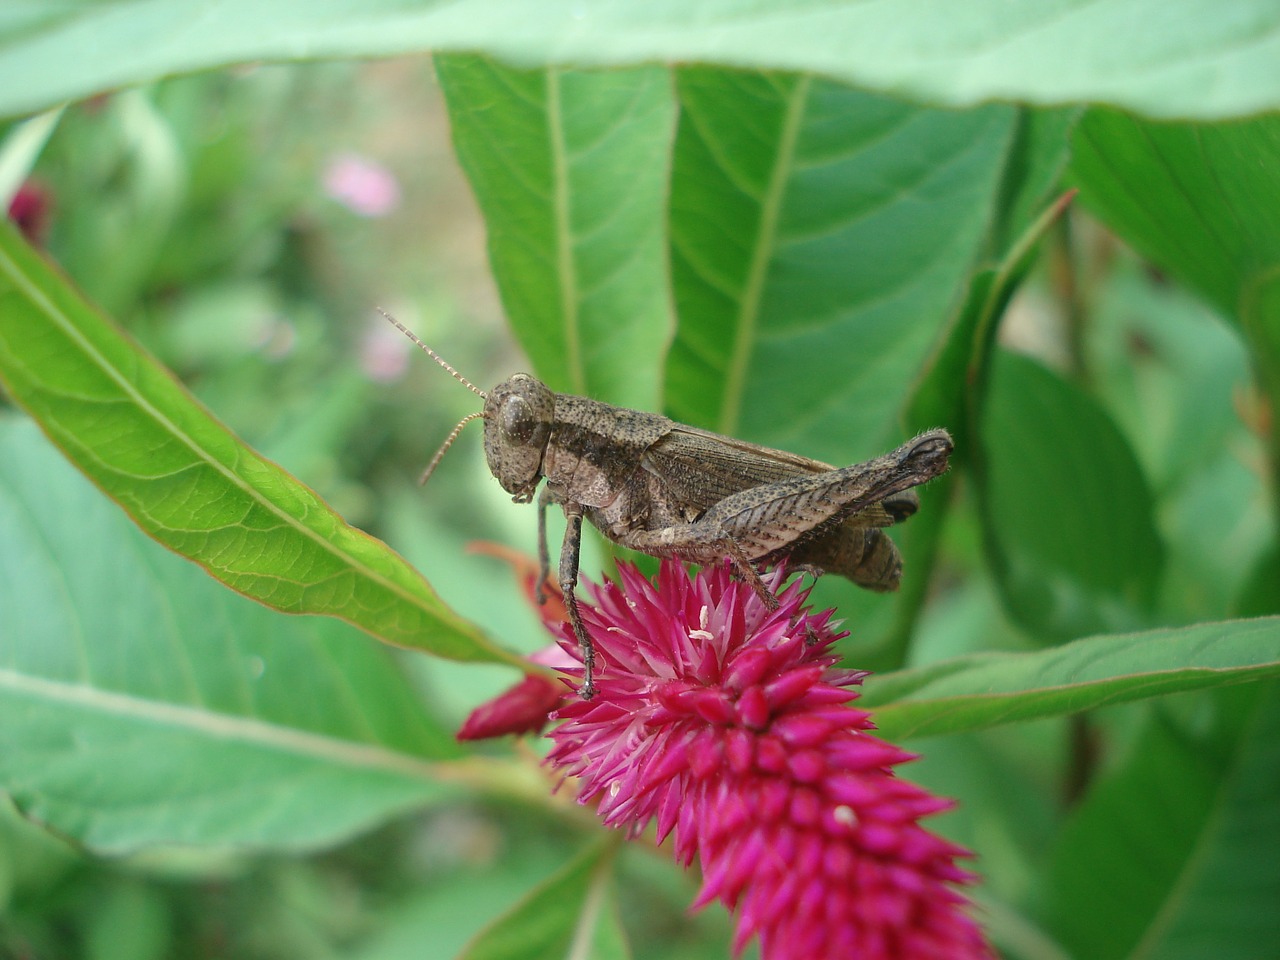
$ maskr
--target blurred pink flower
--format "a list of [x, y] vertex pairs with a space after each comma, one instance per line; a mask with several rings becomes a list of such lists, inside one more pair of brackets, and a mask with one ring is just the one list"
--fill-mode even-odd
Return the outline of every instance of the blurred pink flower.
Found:
[[8, 216], [16, 225], [29, 242], [38, 246], [43, 244], [52, 209], [52, 194], [46, 187], [33, 180], [27, 180], [18, 189], [9, 203]]
[[394, 175], [382, 165], [368, 158], [351, 153], [343, 153], [332, 158], [326, 167], [323, 177], [323, 187], [327, 195], [359, 215], [372, 218], [384, 216], [396, 208], [401, 198], [400, 186]]
[[409, 367], [409, 344], [398, 332], [383, 323], [368, 328], [361, 337], [359, 349], [359, 360], [361, 369], [370, 380], [379, 383], [392, 383], [400, 379]]
[[[696, 908], [718, 899], [737, 914], [736, 951], [759, 936], [764, 960], [807, 960], [845, 956], [871, 960], [973, 960], [995, 956], [957, 888], [977, 879], [955, 863], [971, 853], [925, 830], [917, 821], [953, 805], [894, 775], [893, 768], [914, 756], [871, 735], [869, 713], [848, 706], [865, 672], [837, 669], [829, 647], [840, 636], [830, 610], [814, 615], [798, 582], [782, 590], [779, 609], [770, 612], [747, 584], [733, 580], [726, 564], [690, 576], [679, 562], [666, 561], [653, 584], [627, 564], [619, 564], [620, 581], [587, 588], [595, 600], [582, 613], [598, 650], [597, 696], [589, 701], [571, 698], [552, 716], [560, 722], [548, 762], [580, 780], [580, 803], [594, 802], [605, 823], [639, 832], [656, 819], [659, 842], [674, 832], [676, 856], [687, 866], [697, 857], [704, 877]], [[581, 663], [571, 631], [560, 628], [562, 648]], [[785, 574], [776, 569], [765, 580], [777, 590]]]

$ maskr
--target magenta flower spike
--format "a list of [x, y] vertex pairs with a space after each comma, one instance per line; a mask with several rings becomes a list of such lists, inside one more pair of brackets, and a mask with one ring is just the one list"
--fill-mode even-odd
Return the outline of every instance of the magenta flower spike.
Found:
[[[597, 695], [591, 700], [571, 699], [556, 712], [549, 763], [580, 781], [580, 802], [594, 803], [605, 822], [637, 833], [656, 821], [659, 842], [673, 833], [677, 859], [702, 866], [703, 884], [695, 908], [717, 899], [737, 914], [735, 952], [758, 936], [764, 960], [856, 957], [865, 960], [963, 960], [995, 957], [959, 889], [977, 879], [955, 863], [970, 852], [924, 829], [918, 821], [953, 805], [894, 775], [893, 768], [915, 756], [872, 736], [869, 713], [849, 706], [865, 673], [837, 668], [829, 646], [842, 636], [830, 610], [813, 614], [798, 580], [781, 591], [779, 608], [770, 612], [748, 584], [733, 580], [727, 564], [690, 576], [679, 562], [664, 562], [655, 583], [621, 563], [619, 582], [588, 587], [595, 601], [582, 610], [597, 649]], [[561, 646], [577, 659], [577, 646], [565, 628]], [[785, 577], [776, 569], [765, 580], [775, 590]]]

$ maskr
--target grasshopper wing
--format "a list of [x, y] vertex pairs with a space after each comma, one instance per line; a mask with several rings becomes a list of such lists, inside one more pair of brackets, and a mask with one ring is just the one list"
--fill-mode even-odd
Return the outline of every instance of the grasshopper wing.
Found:
[[[796, 477], [826, 473], [836, 469], [832, 465], [780, 450], [764, 447], [677, 423], [660, 441], [647, 448], [641, 463], [659, 482], [667, 493], [669, 502], [683, 508], [685, 520], [694, 520], [716, 503], [733, 494], [756, 487]], [[909, 517], [918, 510], [918, 499], [913, 491], [908, 490], [867, 506], [841, 520], [849, 529], [886, 527]]]
[[[659, 441], [647, 449], [641, 462], [660, 487], [650, 528], [677, 522], [694, 522], [716, 503], [743, 491], [794, 478], [819, 475], [836, 470], [831, 465], [783, 451], [764, 447], [678, 424]], [[784, 559], [817, 572], [831, 572], [844, 577], [865, 588], [879, 592], [895, 590], [900, 582], [902, 559], [891, 539], [880, 530], [914, 514], [920, 504], [914, 490], [906, 489], [877, 501], [857, 504], [808, 531], [784, 549], [757, 559], [766, 563]]]

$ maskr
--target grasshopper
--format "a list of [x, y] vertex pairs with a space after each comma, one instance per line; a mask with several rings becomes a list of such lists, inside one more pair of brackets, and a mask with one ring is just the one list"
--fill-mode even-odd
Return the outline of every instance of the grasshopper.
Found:
[[457, 379], [484, 400], [483, 410], [464, 417], [447, 437], [419, 480], [424, 484], [464, 426], [473, 419], [484, 419], [484, 449], [489, 470], [516, 503], [531, 503], [538, 486], [539, 598], [551, 570], [546, 535], [546, 507], [559, 504], [567, 520], [557, 571], [572, 629], [583, 653], [584, 677], [580, 693], [584, 700], [594, 696], [594, 647], [581, 619], [576, 598], [582, 521], [587, 519], [609, 540], [644, 554], [706, 565], [727, 558], [770, 610], [779, 605], [757, 570], [785, 559], [810, 574], [835, 573], [876, 592], [896, 590], [902, 573], [901, 556], [883, 529], [914, 514], [920, 505], [913, 488], [945, 472], [954, 442], [944, 429], [929, 430], [881, 457], [842, 468], [681, 424], [661, 415], [627, 409], [575, 395], [557, 394], [531, 375], [518, 372], [486, 393], [471, 384], [400, 322], [382, 314]]

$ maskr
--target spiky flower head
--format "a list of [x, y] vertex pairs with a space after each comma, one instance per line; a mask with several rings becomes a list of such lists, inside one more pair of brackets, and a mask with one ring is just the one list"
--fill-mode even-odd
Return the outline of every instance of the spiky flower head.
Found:
[[[580, 780], [580, 801], [595, 804], [606, 823], [638, 832], [656, 821], [659, 842], [674, 833], [676, 855], [686, 866], [698, 859], [704, 879], [695, 907], [718, 899], [737, 914], [736, 951], [758, 936], [765, 960], [859, 957], [863, 960], [967, 960], [994, 956], [956, 888], [975, 881], [956, 861], [971, 854], [921, 827], [918, 820], [952, 805], [895, 776], [892, 768], [915, 757], [871, 735], [870, 715], [849, 705], [865, 672], [837, 669], [829, 647], [842, 636], [829, 611], [813, 614], [798, 580], [779, 592], [777, 609], [770, 610], [749, 585], [733, 579], [727, 564], [690, 576], [679, 562], [665, 562], [653, 584], [631, 566], [619, 565], [619, 581], [587, 588], [595, 600], [581, 609], [597, 650], [597, 695], [591, 700], [571, 699], [557, 711], [550, 763]], [[771, 590], [779, 589], [784, 573], [776, 570], [765, 578]], [[561, 646], [576, 658], [576, 644], [565, 628]]]

